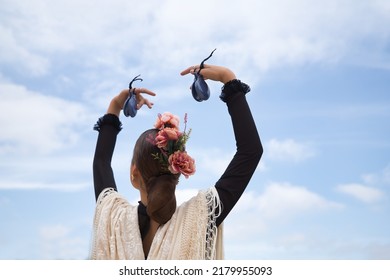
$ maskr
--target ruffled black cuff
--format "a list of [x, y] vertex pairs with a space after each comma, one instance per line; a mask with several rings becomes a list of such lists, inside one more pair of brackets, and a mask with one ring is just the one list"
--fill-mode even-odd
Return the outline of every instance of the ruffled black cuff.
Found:
[[249, 86], [246, 84], [237, 79], [234, 79], [228, 82], [222, 87], [220, 96], [219, 96], [222, 101], [226, 103], [233, 95], [240, 92], [245, 94], [249, 92], [251, 90]]
[[93, 129], [100, 132], [101, 127], [105, 125], [110, 125], [117, 129], [118, 133], [120, 132], [122, 128], [122, 124], [117, 116], [113, 114], [105, 114], [105, 115], [99, 118]]

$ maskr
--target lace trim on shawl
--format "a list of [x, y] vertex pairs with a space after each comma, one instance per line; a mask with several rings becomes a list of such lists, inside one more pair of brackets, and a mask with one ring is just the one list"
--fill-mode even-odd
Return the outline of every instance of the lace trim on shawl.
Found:
[[97, 206], [100, 206], [102, 202], [103, 198], [104, 198], [111, 193], [115, 191], [113, 188], [105, 188], [100, 194], [96, 203], [96, 206], [94, 220], [94, 224], [92, 240], [92, 246], [90, 254], [90, 259], [95, 260], [97, 259], [97, 248], [95, 245], [96, 240], [97, 236], [96, 237], [98, 230], [98, 225], [97, 220], [96, 222], [97, 217], [101, 215], [102, 208]]
[[92, 247], [90, 251], [90, 255], [91, 259], [144, 259], [140, 234], [138, 228], [133, 228], [137, 223], [137, 208], [130, 205], [125, 198], [120, 195], [114, 188], [107, 188], [102, 191], [97, 200], [94, 221], [92, 241]]
[[206, 191], [205, 196], [206, 194], [206, 203], [208, 211], [208, 217], [209, 217], [206, 230], [206, 242], [205, 259], [208, 260], [216, 259], [217, 241], [217, 228], [216, 221], [222, 211], [222, 205], [220, 201], [218, 193], [214, 186]]

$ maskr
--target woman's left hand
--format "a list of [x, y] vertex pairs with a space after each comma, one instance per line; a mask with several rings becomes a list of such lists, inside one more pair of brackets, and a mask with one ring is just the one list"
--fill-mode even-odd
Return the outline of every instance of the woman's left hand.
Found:
[[189, 74], [193, 74], [196, 72], [201, 74], [206, 81], [208, 79], [221, 82], [224, 84], [236, 78], [235, 74], [228, 68], [226, 67], [214, 65], [206, 64], [204, 64], [202, 69], [200, 69], [200, 65], [196, 65], [189, 67], [181, 72], [180, 74], [183, 76]]

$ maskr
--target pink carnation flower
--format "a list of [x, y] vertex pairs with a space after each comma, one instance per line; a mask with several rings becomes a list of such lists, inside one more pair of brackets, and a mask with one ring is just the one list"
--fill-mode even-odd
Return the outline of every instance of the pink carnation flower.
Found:
[[169, 127], [179, 130], [179, 117], [169, 112], [165, 112], [158, 117], [154, 126], [158, 129], [162, 129], [165, 127]]
[[173, 128], [168, 127], [159, 131], [157, 135], [156, 136], [155, 141], [158, 148], [164, 148], [166, 147], [169, 140], [177, 141], [182, 134], [181, 132]]
[[187, 178], [195, 173], [196, 169], [195, 167], [195, 163], [194, 159], [189, 156], [186, 151], [176, 151], [176, 152], [170, 155], [168, 159], [169, 167], [168, 167], [171, 173], [176, 174], [180, 173], [184, 175], [186, 179]]

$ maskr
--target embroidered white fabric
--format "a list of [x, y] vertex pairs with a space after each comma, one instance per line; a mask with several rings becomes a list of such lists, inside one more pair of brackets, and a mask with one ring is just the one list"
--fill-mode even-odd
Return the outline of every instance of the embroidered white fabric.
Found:
[[[222, 207], [216, 189], [213, 187], [207, 190], [199, 192], [197, 196], [192, 198], [178, 207], [171, 219], [156, 231], [147, 259], [223, 259], [222, 224], [217, 228], [216, 219], [219, 215]], [[96, 259], [145, 259], [139, 227], [137, 206], [130, 205], [127, 200], [111, 188], [107, 188], [99, 196], [95, 212], [91, 258]]]

